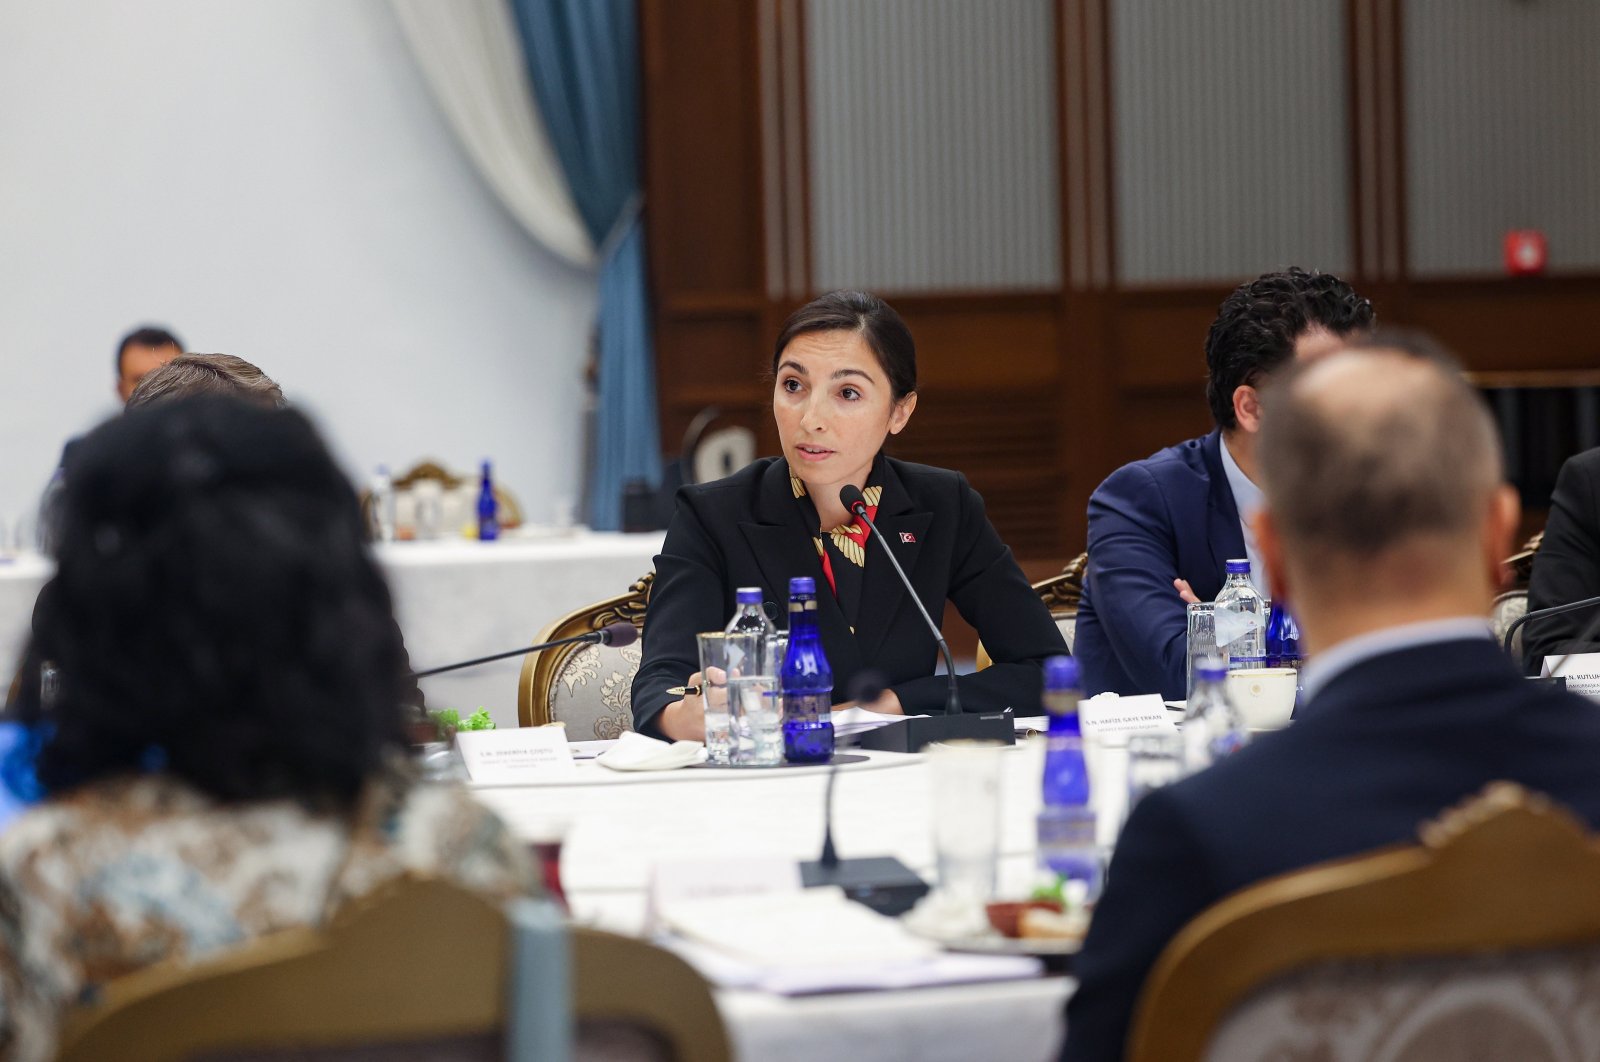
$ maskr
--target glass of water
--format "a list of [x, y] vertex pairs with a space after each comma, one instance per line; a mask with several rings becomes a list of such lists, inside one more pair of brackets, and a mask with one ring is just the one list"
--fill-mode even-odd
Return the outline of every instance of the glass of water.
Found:
[[1193, 689], [1196, 662], [1204, 657], [1218, 653], [1215, 606], [1212, 601], [1188, 604], [1187, 621], [1187, 656], [1185, 697], [1192, 693]]
[[785, 761], [781, 725], [781, 699], [777, 678], [787, 646], [786, 634], [766, 635], [749, 633], [727, 635], [730, 640], [735, 639], [741, 663], [730, 679], [732, 724], [737, 743], [735, 762], [743, 766], [778, 767]]
[[948, 895], [975, 903], [987, 902], [994, 895], [999, 851], [1001, 757], [1007, 747], [999, 742], [962, 740], [931, 744], [926, 751], [931, 775], [935, 850], [940, 890]]
[[729, 673], [736, 670], [741, 661], [735, 643], [737, 636], [719, 632], [697, 634], [701, 668], [701, 694], [704, 711], [705, 743], [708, 763], [726, 765], [733, 763], [737, 745], [736, 734], [731, 725]]

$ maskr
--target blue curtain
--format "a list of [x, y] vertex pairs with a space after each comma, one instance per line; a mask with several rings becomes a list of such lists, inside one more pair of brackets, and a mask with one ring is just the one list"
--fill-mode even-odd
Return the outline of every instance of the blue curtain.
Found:
[[534, 94], [578, 210], [601, 255], [598, 316], [599, 360], [594, 462], [589, 487], [589, 524], [599, 530], [620, 528], [622, 491], [631, 479], [659, 485], [661, 462], [646, 278], [645, 242], [640, 209], [640, 68], [636, 0], [511, 0], [517, 19]]

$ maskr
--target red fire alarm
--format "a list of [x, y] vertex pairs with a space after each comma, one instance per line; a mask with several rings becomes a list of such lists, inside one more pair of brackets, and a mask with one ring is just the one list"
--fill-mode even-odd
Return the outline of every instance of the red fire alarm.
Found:
[[1547, 262], [1547, 243], [1544, 234], [1538, 230], [1509, 230], [1504, 237], [1504, 257], [1507, 274], [1514, 276], [1530, 276], [1544, 274]]

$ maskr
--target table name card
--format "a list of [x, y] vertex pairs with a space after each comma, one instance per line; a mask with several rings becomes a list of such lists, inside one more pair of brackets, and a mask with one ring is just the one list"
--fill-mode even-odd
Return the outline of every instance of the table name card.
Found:
[[471, 782], [475, 784], [513, 784], [554, 772], [575, 770], [575, 765], [564, 726], [457, 732], [456, 741]]
[[1113, 694], [1103, 694], [1081, 702], [1079, 708], [1081, 727], [1085, 734], [1112, 734], [1175, 730], [1173, 716], [1159, 695], [1120, 696]]
[[754, 856], [660, 861], [652, 869], [648, 892], [647, 920], [657, 925], [667, 909], [681, 904], [771, 893], [798, 894], [802, 888], [799, 865], [792, 860], [775, 857]]
[[1559, 676], [1566, 680], [1566, 688], [1571, 691], [1600, 701], [1600, 653], [1581, 653], [1576, 654], [1545, 656], [1541, 670], [1541, 677]]

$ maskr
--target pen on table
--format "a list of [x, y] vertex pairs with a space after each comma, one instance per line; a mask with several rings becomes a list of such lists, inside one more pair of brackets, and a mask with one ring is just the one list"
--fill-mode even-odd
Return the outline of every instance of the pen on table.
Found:
[[678, 697], [697, 696], [701, 694], [701, 686], [697, 685], [692, 685], [688, 686], [683, 686], [671, 687], [666, 691], [669, 695]]

